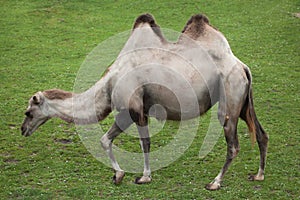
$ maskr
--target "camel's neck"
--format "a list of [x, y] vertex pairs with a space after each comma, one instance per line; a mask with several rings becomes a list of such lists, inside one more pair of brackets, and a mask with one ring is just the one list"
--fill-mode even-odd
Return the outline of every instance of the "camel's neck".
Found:
[[75, 94], [59, 90], [50, 90], [44, 92], [46, 98], [46, 102], [48, 106], [49, 113], [51, 117], [58, 117], [65, 121], [70, 122], [77, 124], [90, 124], [95, 123], [105, 118], [111, 111], [111, 107], [109, 89], [106, 88], [106, 84], [104, 84], [99, 81], [99, 82], [88, 90], [80, 94]]

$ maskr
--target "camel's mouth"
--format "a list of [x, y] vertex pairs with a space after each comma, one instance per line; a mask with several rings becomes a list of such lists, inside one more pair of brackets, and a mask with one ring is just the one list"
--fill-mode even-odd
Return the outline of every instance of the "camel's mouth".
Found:
[[26, 117], [23, 122], [21, 127], [21, 131], [22, 135], [26, 137], [31, 135], [31, 132], [29, 128], [29, 123], [30, 121], [28, 117]]
[[30, 122], [30, 118], [25, 118], [25, 119], [21, 127], [21, 132], [23, 136], [27, 137], [31, 135], [32, 135], [32, 134], [36, 129], [42, 125], [47, 121], [48, 121], [49, 118], [46, 118], [42, 121], [40, 121], [33, 126], [32, 125]]
[[27, 126], [26, 125], [22, 125], [21, 130], [22, 135], [26, 137], [30, 136], [33, 132], [34, 130], [35, 129], [31, 129]]
[[30, 136], [31, 135], [30, 130], [29, 132], [27, 128], [24, 132], [22, 129], [22, 135], [26, 137]]

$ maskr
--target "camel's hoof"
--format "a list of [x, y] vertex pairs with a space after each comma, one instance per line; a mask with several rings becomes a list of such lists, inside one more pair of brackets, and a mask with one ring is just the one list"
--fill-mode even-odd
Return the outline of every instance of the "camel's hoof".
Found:
[[125, 176], [125, 172], [123, 171], [117, 171], [113, 177], [113, 183], [117, 185], [121, 183], [124, 176]]
[[264, 176], [262, 174], [261, 176], [255, 175], [250, 175], [248, 179], [251, 181], [263, 181], [264, 180]]
[[204, 187], [208, 190], [212, 191], [219, 190], [221, 187], [219, 183], [210, 183], [208, 184]]
[[150, 183], [152, 181], [151, 177], [147, 176], [143, 176], [139, 178], [136, 178], [135, 183], [136, 184], [143, 184]]

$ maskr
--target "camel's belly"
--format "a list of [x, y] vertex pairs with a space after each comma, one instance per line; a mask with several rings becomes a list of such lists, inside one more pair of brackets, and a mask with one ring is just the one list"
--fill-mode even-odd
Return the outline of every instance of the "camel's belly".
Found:
[[211, 101], [210, 95], [208, 90], [198, 91], [193, 88], [185, 89], [187, 88], [178, 88], [178, 90], [172, 91], [166, 87], [160, 86], [156, 86], [152, 85], [151, 88], [146, 89], [147, 93], [144, 97], [144, 107], [146, 112], [151, 116], [155, 117], [159, 119], [164, 118], [171, 120], [184, 120], [194, 118], [204, 113], [215, 103]]

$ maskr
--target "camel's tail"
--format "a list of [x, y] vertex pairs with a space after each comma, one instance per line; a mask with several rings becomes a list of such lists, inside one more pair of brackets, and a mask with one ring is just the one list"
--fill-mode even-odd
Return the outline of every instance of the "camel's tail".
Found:
[[248, 127], [250, 134], [251, 141], [252, 145], [253, 146], [256, 141], [256, 132], [260, 132], [263, 131], [262, 127], [257, 119], [256, 114], [254, 108], [253, 102], [252, 85], [252, 80], [251, 73], [247, 66], [244, 66], [245, 73], [246, 73], [249, 84], [248, 94], [245, 101], [244, 105], [241, 111], [240, 116], [246, 123]]

